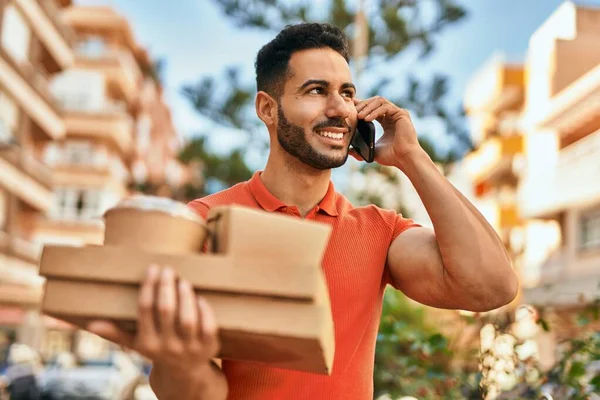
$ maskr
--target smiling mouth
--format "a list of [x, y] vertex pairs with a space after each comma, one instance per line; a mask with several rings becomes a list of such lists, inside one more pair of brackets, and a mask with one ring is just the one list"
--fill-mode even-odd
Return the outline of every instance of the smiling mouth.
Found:
[[347, 130], [338, 128], [327, 128], [329, 129], [325, 129], [317, 131], [316, 133], [321, 136], [327, 138], [338, 141], [342, 141], [343, 140], [346, 133], [348, 133]]

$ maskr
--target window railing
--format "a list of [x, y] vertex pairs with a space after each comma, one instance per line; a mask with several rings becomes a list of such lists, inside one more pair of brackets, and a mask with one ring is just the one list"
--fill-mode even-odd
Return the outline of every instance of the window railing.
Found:
[[122, 102], [111, 101], [106, 99], [103, 103], [94, 105], [87, 97], [80, 97], [58, 96], [57, 101], [64, 110], [69, 111], [82, 112], [98, 114], [123, 114], [123, 116], [127, 116], [127, 106]]
[[140, 67], [135, 58], [130, 51], [123, 49], [116, 49], [103, 46], [86, 46], [84, 42], [81, 45], [76, 47], [75, 51], [76, 55], [85, 58], [92, 60], [99, 59], [113, 60], [121, 64], [121, 65], [128, 73], [128, 74], [132, 80], [137, 81], [142, 77], [142, 73]]

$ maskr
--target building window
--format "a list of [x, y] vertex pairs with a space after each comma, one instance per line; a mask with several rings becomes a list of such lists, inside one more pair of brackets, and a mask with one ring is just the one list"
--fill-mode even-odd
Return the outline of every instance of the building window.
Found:
[[9, 143], [15, 138], [15, 134], [18, 124], [19, 110], [16, 104], [8, 96], [1, 92], [0, 93], [0, 143]]
[[56, 203], [52, 213], [53, 218], [65, 220], [95, 220], [102, 217], [102, 203], [103, 193], [102, 189], [88, 188], [61, 187], [56, 189], [55, 194]]
[[90, 37], [77, 45], [77, 52], [82, 55], [92, 58], [96, 58], [104, 56], [106, 53], [106, 44], [103, 38], [99, 37]]
[[47, 143], [44, 148], [44, 153], [43, 157], [44, 163], [50, 167], [54, 167], [60, 164], [62, 156], [62, 150], [58, 143], [52, 142]]
[[63, 108], [69, 111], [84, 112], [98, 112], [102, 110], [107, 100], [105, 94], [105, 78], [103, 74], [97, 71], [92, 71], [76, 69], [71, 69], [54, 76], [50, 84], [52, 94]]
[[94, 159], [94, 150], [93, 146], [91, 142], [81, 141], [68, 141], [65, 145], [64, 153], [63, 157], [66, 164], [79, 165], [85, 165], [92, 164]]
[[8, 5], [5, 9], [4, 14], [4, 18], [2, 22], [2, 46], [10, 55], [15, 61], [20, 62], [27, 61], [29, 51], [31, 35], [30, 29], [22, 15], [19, 12], [13, 5]]
[[138, 152], [141, 154], [145, 154], [150, 147], [151, 143], [151, 139], [152, 119], [148, 115], [144, 115], [138, 119], [137, 126], [137, 136]]
[[583, 213], [580, 220], [580, 248], [584, 250], [600, 248], [600, 209], [596, 209], [594, 210]]

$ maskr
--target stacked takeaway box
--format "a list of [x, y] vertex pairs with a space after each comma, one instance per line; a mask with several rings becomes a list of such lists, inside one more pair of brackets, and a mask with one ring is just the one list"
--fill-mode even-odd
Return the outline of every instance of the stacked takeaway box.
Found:
[[42, 307], [44, 313], [84, 328], [91, 319], [111, 320], [127, 331], [136, 330], [138, 291], [150, 264], [171, 266], [179, 276], [189, 281], [198, 295], [202, 295], [215, 311], [221, 343], [219, 358], [258, 362], [277, 367], [330, 375], [334, 353], [334, 332], [327, 287], [321, 264], [330, 233], [329, 226], [292, 217], [236, 206], [224, 206], [211, 209], [205, 221], [183, 204], [168, 199], [145, 196], [135, 196], [121, 202], [105, 214], [105, 239], [103, 245], [78, 247], [47, 245], [43, 251], [39, 273], [47, 279]]

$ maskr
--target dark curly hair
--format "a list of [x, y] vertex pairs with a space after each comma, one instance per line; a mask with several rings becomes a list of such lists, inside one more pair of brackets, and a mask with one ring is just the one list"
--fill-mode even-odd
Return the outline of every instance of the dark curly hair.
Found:
[[320, 23], [303, 23], [287, 26], [271, 41], [262, 47], [258, 53], [255, 64], [257, 91], [263, 91], [278, 99], [283, 91], [283, 85], [289, 73], [288, 66], [290, 58], [294, 52], [309, 49], [330, 48], [339, 53], [349, 62], [349, 44], [347, 36], [339, 29], [328, 24]]

